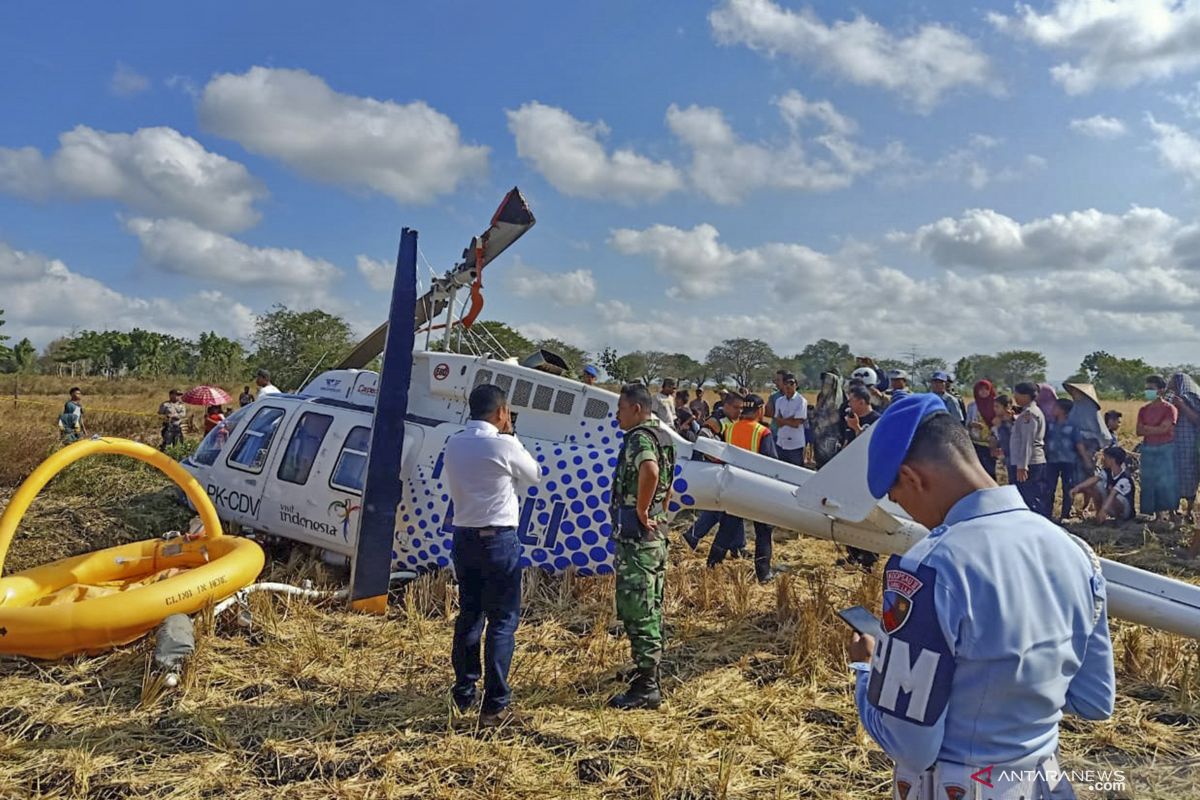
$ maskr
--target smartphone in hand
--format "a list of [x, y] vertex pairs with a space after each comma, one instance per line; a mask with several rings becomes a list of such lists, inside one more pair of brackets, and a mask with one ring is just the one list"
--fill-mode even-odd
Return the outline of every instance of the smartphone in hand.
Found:
[[838, 616], [851, 628], [861, 634], [873, 636], [877, 641], [883, 636], [882, 626], [879, 619], [863, 606], [859, 605], [837, 611]]

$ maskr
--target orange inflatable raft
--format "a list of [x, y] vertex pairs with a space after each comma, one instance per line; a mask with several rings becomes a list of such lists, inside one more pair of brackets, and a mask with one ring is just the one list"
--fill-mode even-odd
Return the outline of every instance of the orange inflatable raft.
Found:
[[0, 574], [16, 529], [32, 501], [50, 480], [68, 465], [93, 454], [118, 454], [132, 457], [160, 469], [184, 491], [204, 523], [202, 536], [146, 540], [65, 559], [0, 578], [0, 652], [49, 659], [76, 653], [97, 653], [134, 640], [156, 627], [168, 614], [193, 613], [250, 585], [263, 569], [264, 555], [258, 544], [240, 537], [224, 536], [215, 509], [200, 484], [170, 457], [146, 445], [123, 439], [91, 439], [67, 446], [43, 462], [16, 491], [0, 520]]

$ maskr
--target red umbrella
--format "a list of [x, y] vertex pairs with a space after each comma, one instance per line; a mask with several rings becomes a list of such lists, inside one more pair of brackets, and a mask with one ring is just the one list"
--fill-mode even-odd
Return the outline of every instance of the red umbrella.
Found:
[[202, 385], [187, 391], [182, 397], [183, 402], [190, 405], [203, 406], [225, 405], [232, 403], [232, 396], [219, 387]]

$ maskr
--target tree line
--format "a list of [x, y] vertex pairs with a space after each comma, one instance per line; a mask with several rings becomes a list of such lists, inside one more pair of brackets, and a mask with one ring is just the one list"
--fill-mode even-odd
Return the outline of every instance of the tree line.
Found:
[[[211, 331], [191, 339], [136, 328], [129, 331], [80, 331], [51, 341], [40, 354], [27, 337], [9, 345], [11, 338], [0, 331], [0, 372], [149, 377], [182, 376], [201, 382], [244, 381], [258, 368], [268, 368], [276, 385], [297, 389], [308, 375], [337, 363], [355, 345], [351, 326], [341, 317], [318, 309], [297, 311], [278, 304], [257, 318], [254, 332], [246, 344]], [[818, 389], [822, 374], [831, 368], [848, 377], [855, 367], [855, 352], [849, 344], [823, 338], [790, 355], [778, 353], [762, 339], [730, 338], [712, 347], [702, 361], [684, 353], [647, 350], [620, 353], [608, 346], [596, 354], [555, 338], [531, 339], [502, 321], [478, 321], [470, 331], [451, 336], [450, 351], [524, 357], [541, 348], [562, 356], [573, 376], [579, 377], [585, 364], [596, 362], [614, 383], [638, 381], [653, 385], [670, 376], [685, 386], [735, 386], [765, 389], [778, 368], [794, 373], [803, 389]], [[1010, 350], [997, 353], [964, 355], [951, 365], [941, 357], [911, 352], [904, 358], [881, 358], [874, 361], [878, 370], [905, 369], [918, 388], [927, 387], [932, 372], [950, 371], [964, 391], [978, 379], [988, 379], [1005, 390], [1022, 381], [1044, 382], [1048, 362], [1042, 353], [1031, 350]], [[1145, 377], [1151, 374], [1200, 373], [1200, 368], [1190, 364], [1155, 367], [1140, 358], [1122, 358], [1100, 350], [1087, 355], [1069, 380], [1093, 383], [1100, 394], [1114, 398], [1141, 397]], [[431, 349], [444, 349], [445, 339], [430, 335]], [[0, 329], [5, 324], [0, 308]]]

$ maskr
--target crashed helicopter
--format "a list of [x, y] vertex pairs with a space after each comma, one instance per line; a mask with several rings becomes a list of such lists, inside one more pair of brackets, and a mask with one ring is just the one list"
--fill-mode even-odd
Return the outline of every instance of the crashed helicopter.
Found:
[[[523, 546], [522, 565], [585, 576], [610, 572], [614, 547], [608, 515], [610, 478], [622, 437], [616, 418], [617, 394], [567, 378], [563, 361], [545, 350], [519, 364], [472, 324], [482, 308], [482, 269], [536, 223], [517, 187], [507, 193], [486, 231], [465, 250], [463, 261], [434, 281], [409, 316], [393, 302], [392, 322], [426, 334], [425, 349], [396, 355], [410, 372], [399, 459], [399, 491], [390, 549], [390, 570], [408, 573], [449, 567], [454, 514], [442, 469], [444, 443], [468, 422], [467, 396], [475, 385], [494, 383], [507, 393], [518, 437], [541, 465], [543, 480], [521, 498], [518, 534]], [[266, 396], [236, 412], [211, 432], [183, 465], [205, 488], [223, 520], [252, 530], [303, 542], [348, 560], [360, 552], [360, 527], [373, 431], [382, 406], [380, 374], [363, 368], [383, 352], [389, 329], [385, 322], [335, 368], [319, 374], [296, 392]], [[690, 509], [717, 509], [815, 537], [884, 554], [903, 552], [928, 532], [888, 501], [876, 502], [865, 484], [868, 431], [817, 473], [708, 439], [691, 444], [677, 436], [678, 458], [669, 513]], [[1102, 558], [1112, 616], [1200, 639], [1200, 587]], [[428, 349], [433, 330], [440, 331], [446, 346], [454, 335], [476, 355]], [[469, 306], [456, 317], [457, 295], [467, 291]], [[690, 460], [695, 451], [716, 460]]]

